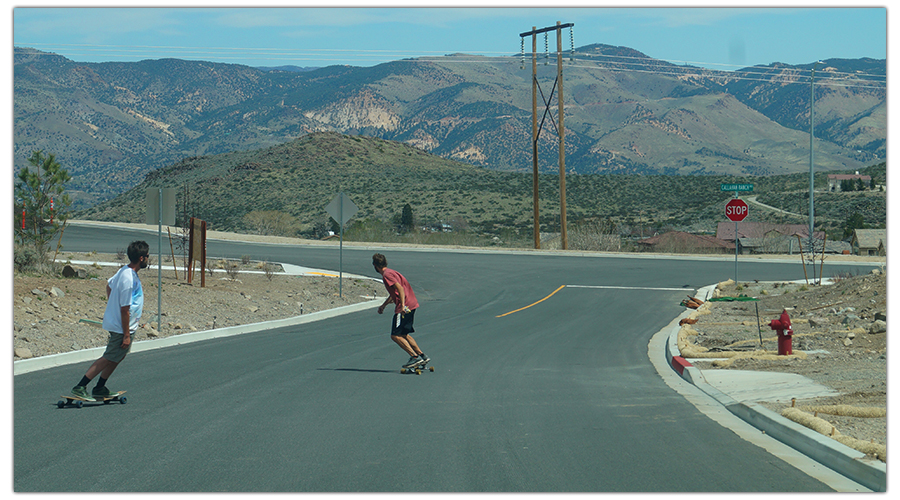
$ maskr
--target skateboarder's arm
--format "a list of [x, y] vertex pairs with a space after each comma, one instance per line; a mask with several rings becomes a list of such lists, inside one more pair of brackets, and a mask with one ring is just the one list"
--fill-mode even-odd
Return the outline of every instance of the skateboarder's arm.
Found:
[[122, 349], [126, 348], [130, 345], [131, 341], [130, 334], [130, 305], [120, 307], [120, 311], [122, 324], [123, 336]]

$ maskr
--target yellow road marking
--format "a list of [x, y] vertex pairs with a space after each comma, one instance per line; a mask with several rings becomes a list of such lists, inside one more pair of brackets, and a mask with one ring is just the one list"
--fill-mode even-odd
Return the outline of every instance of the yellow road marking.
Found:
[[499, 318], [521, 311], [531, 307], [540, 303], [548, 299], [560, 290], [566, 287], [566, 285], [562, 285], [547, 296], [542, 299], [537, 301], [534, 303], [524, 307], [509, 312], [495, 317]]

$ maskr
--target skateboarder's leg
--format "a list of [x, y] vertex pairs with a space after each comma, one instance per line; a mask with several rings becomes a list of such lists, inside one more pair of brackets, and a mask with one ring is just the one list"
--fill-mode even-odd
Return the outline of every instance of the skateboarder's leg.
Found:
[[108, 379], [117, 367], [119, 363], [113, 362], [103, 357], [96, 360], [89, 368], [84, 376], [92, 380], [96, 375], [100, 374], [104, 379]]
[[422, 352], [415, 341], [411, 335], [406, 335], [406, 339], [415, 356], [418, 356], [422, 354]]
[[412, 339], [408, 336], [391, 335], [391, 339], [396, 343], [408, 354], [412, 357], [418, 356], [415, 351], [411, 346], [410, 343], [407, 339]]

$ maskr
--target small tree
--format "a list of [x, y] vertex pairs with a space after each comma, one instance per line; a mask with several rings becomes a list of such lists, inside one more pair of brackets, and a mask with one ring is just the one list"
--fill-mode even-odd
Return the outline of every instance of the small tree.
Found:
[[414, 227], [414, 218], [412, 209], [409, 203], [408, 203], [403, 206], [401, 214], [400, 224], [400, 228], [401, 232], [407, 232], [411, 231]]
[[16, 242], [23, 247], [31, 247], [36, 251], [40, 262], [44, 262], [52, 239], [65, 228], [69, 215], [70, 200], [65, 191], [65, 184], [71, 180], [71, 176], [56, 160], [53, 154], [46, 155], [41, 151], [34, 151], [28, 161], [30, 166], [22, 169], [17, 175], [14, 191], [15, 199], [14, 204], [15, 232]]
[[869, 227], [865, 224], [863, 215], [858, 212], [854, 212], [853, 214], [849, 215], [842, 226], [843, 232], [843, 238], [846, 239], [852, 236], [855, 229], [866, 229]]

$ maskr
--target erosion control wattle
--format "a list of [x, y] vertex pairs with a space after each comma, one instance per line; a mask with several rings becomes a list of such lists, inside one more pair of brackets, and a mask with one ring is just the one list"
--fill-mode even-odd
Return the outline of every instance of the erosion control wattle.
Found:
[[785, 309], [783, 311], [779, 319], [772, 320], [769, 324], [770, 328], [777, 331], [778, 351], [778, 355], [792, 355], [792, 337], [793, 333], [789, 316]]

